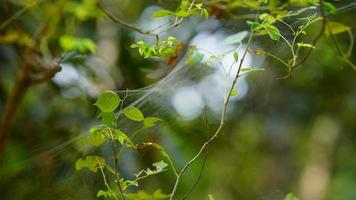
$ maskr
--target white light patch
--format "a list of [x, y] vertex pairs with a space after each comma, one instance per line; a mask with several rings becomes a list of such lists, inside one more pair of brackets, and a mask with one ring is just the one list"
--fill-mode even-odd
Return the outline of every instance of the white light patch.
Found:
[[182, 87], [175, 92], [172, 98], [172, 103], [175, 110], [186, 120], [192, 120], [198, 117], [202, 112], [204, 105], [204, 103], [198, 91], [193, 87]]
[[70, 86], [76, 83], [79, 77], [79, 73], [78, 72], [72, 65], [66, 64], [61, 64], [61, 71], [54, 76], [53, 81], [58, 84], [62, 86]]
[[[210, 67], [214, 68], [214, 72], [208, 76], [203, 78], [198, 84], [198, 87], [202, 97], [210, 109], [217, 113], [221, 113], [222, 111], [225, 93], [230, 89], [239, 67], [241, 58], [246, 48], [244, 44], [239, 45], [228, 45], [221, 42], [227, 37], [225, 29], [221, 29], [221, 30], [211, 33], [207, 31], [197, 34], [193, 39], [191, 43], [192, 45], [196, 45], [204, 55], [204, 61], [207, 61], [208, 58], [214, 55], [224, 55], [210, 63]], [[241, 76], [237, 81], [235, 88], [239, 93], [231, 98], [230, 101], [237, 101], [243, 99], [246, 95], [248, 91], [248, 84], [244, 76]], [[247, 53], [241, 68], [250, 68], [252, 63], [252, 54]], [[235, 61], [234, 55], [234, 48], [240, 60]]]

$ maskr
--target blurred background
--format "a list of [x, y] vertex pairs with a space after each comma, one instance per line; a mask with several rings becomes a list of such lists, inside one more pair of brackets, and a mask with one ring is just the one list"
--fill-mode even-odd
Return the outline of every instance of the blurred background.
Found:
[[[161, 144], [168, 152], [179, 169], [196, 153], [201, 145], [217, 128], [222, 107], [224, 80], [222, 68], [228, 68], [233, 60], [233, 54], [228, 54], [218, 63], [211, 65], [185, 66], [184, 50], [175, 65], [167, 65], [167, 60], [144, 60], [130, 45], [139, 39], [149, 42], [153, 39], [131, 31], [99, 15], [95, 9], [95, 1], [36, 1], [2, 0], [0, 4], [2, 23], [22, 9], [27, 8], [25, 12], [0, 32], [0, 113], [3, 113], [7, 101], [12, 92], [23, 57], [19, 36], [13, 42], [5, 37], [11, 31], [33, 34], [44, 20], [53, 20], [53, 26], [45, 43], [39, 46], [44, 59], [59, 57], [63, 51], [57, 45], [59, 37], [66, 33], [89, 38], [96, 42], [96, 52], [88, 55], [76, 55], [73, 61], [62, 64], [62, 70], [49, 81], [30, 87], [23, 96], [7, 138], [4, 158], [0, 167], [0, 199], [16, 200], [21, 199], [95, 199], [96, 192], [104, 187], [100, 174], [82, 171], [76, 172], [74, 166], [76, 160], [88, 152], [82, 145], [83, 136], [88, 135], [89, 128], [97, 124], [97, 110], [93, 103], [102, 90], [110, 89], [116, 91], [123, 98], [129, 88], [127, 105], [145, 96], [140, 106], [145, 116], [156, 116], [163, 119], [159, 126], [149, 130], [140, 136], [139, 141], [153, 141]], [[289, 191], [306, 200], [352, 200], [356, 198], [356, 138], [356, 72], [339, 60], [332, 40], [325, 35], [317, 45], [309, 60], [286, 79], [278, 79], [286, 74], [286, 69], [279, 63], [264, 57], [248, 54], [244, 67], [263, 67], [264, 71], [254, 72], [242, 77], [237, 83], [238, 95], [233, 97], [227, 115], [226, 124], [218, 139], [208, 149], [208, 155], [200, 182], [192, 193], [189, 199], [207, 199], [210, 193], [216, 200], [257, 199], [275, 200], [283, 199]], [[185, 46], [195, 45], [210, 52], [202, 51], [206, 60], [211, 54], [218, 54], [237, 47], [222, 44], [222, 40], [231, 34], [249, 29], [244, 20], [235, 20], [232, 16], [222, 17], [211, 16], [208, 20], [193, 18], [186, 21], [177, 28], [165, 34], [174, 36], [183, 42]], [[162, 8], [175, 9], [178, 1], [106, 0], [101, 2], [112, 14], [128, 22], [148, 30], [166, 22], [165, 19], [150, 19], [151, 13]], [[155, 149], [145, 149], [141, 151], [127, 151], [120, 161], [120, 170], [125, 177], [132, 177], [132, 174], [163, 158]], [[138, 189], [152, 192], [159, 188], [168, 195], [176, 179], [170, 170], [142, 181]], [[198, 177], [204, 162], [205, 153], [184, 177], [178, 189], [178, 197], [183, 197]], [[252, 47], [269, 50], [283, 57], [288, 53], [283, 43], [276, 43], [264, 37], [256, 37]], [[356, 14], [349, 8], [329, 17], [334, 21], [342, 22], [354, 29]], [[344, 48], [351, 44], [347, 34], [338, 34], [337, 38]], [[104, 146], [94, 152], [110, 157], [110, 149]], [[310, 27], [309, 41], [318, 33], [320, 26]], [[339, 1], [334, 4], [339, 7], [355, 3], [351, 1]], [[170, 78], [162, 85], [156, 83], [169, 74]], [[281, 28], [282, 33], [288, 37], [288, 31]], [[350, 59], [356, 61], [354, 52]]]

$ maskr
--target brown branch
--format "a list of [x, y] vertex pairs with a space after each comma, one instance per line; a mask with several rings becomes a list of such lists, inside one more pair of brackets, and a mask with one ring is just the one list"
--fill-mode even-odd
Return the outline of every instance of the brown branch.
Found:
[[52, 67], [41, 73], [33, 75], [30, 75], [30, 83], [31, 85], [36, 84], [38, 84], [49, 80], [55, 76], [55, 74], [61, 71], [61, 67], [58, 65], [56, 65]]
[[23, 8], [18, 11], [13, 15], [3, 22], [1, 23], [0, 27], [0, 31], [3, 31], [6, 27], [12, 23], [17, 19], [22, 16], [27, 12], [33, 7], [42, 3], [46, 1], [47, 0], [39, 0], [41, 1], [37, 1]]
[[157, 38], [159, 38], [159, 35], [154, 33], [153, 32], [144, 30], [137, 27], [122, 20], [116, 17], [106, 10], [101, 4], [97, 3], [97, 7], [108, 17], [114, 22], [120, 25], [137, 32], [145, 35], [149, 35], [153, 36]]
[[10, 128], [13, 121], [20, 102], [28, 88], [29, 82], [29, 78], [26, 72], [29, 67], [27, 64], [23, 64], [23, 65], [20, 70], [18, 79], [16, 81], [13, 88], [12, 93], [8, 99], [7, 99], [6, 103], [2, 117], [0, 127], [0, 163], [2, 162], [4, 155], [6, 141], [9, 131]]
[[0, 124], [0, 163], [3, 161], [6, 142], [10, 129], [19, 106], [26, 92], [32, 85], [44, 82], [50, 80], [61, 69], [58, 63], [51, 67], [35, 75], [34, 70], [35, 66], [39, 64], [38, 60], [32, 59], [37, 56], [36, 50], [39, 45], [40, 41], [44, 36], [48, 29], [48, 22], [47, 22], [40, 26], [39, 26], [36, 32], [32, 38], [28, 46], [24, 50], [22, 56], [22, 63], [20, 66], [18, 73], [17, 78], [14, 84], [12, 92], [6, 102], [3, 114], [2, 113]]

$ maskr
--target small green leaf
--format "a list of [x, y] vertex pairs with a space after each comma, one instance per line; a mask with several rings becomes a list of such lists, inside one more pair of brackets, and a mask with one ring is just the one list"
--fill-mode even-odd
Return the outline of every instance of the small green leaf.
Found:
[[67, 51], [71, 51], [75, 49], [75, 41], [73, 36], [68, 35], [64, 35], [62, 36], [61, 36], [59, 41], [60, 45], [63, 49]]
[[[133, 186], [138, 187], [138, 182], [134, 180], [125, 180], [121, 178], [119, 181], [120, 185], [123, 190], [126, 190], [128, 187]], [[143, 198], [136, 199], [138, 198], [133, 198], [129, 193], [125, 193], [125, 196], [129, 198], [130, 199], [134, 200], [138, 199], [136, 200], [140, 200]]]
[[208, 200], [215, 200], [214, 196], [211, 194], [208, 195]]
[[233, 54], [233, 56], [236, 63], [238, 60], [238, 53], [235, 51]]
[[152, 14], [152, 17], [159, 18], [165, 17], [173, 14], [173, 12], [169, 10], [159, 10], [157, 11]]
[[101, 111], [108, 112], [113, 112], [119, 105], [121, 101], [120, 97], [114, 92], [112, 91], [106, 90], [108, 91], [104, 91], [98, 98], [94, 105], [96, 105]]
[[234, 96], [237, 95], [238, 91], [235, 89], [233, 89], [230, 94], [230, 96]]
[[108, 126], [112, 126], [115, 121], [116, 121], [117, 117], [115, 114], [116, 113], [110, 112], [105, 112], [101, 111], [98, 116], [99, 119], [101, 119], [101, 122], [106, 125]]
[[114, 132], [117, 139], [120, 143], [122, 145], [124, 145], [124, 143], [126, 140], [130, 140], [129, 139], [125, 133], [118, 129], [114, 129], [116, 130]]
[[97, 193], [97, 197], [112, 198], [116, 197], [115, 196], [115, 194], [111, 191], [107, 191], [99, 190]]
[[267, 32], [269, 36], [272, 40], [274, 40], [278, 41], [280, 38], [280, 33], [277, 27], [273, 25], [269, 24], [264, 24], [263, 26]]
[[324, 9], [328, 12], [332, 14], [335, 14], [337, 10], [333, 4], [329, 2], [323, 2]]
[[338, 34], [351, 30], [351, 28], [341, 23], [329, 21], [328, 20], [326, 28], [327, 30], [326, 34], [330, 34], [331, 33], [335, 35], [336, 34]]
[[248, 34], [248, 31], [242, 31], [240, 32], [239, 32], [235, 34], [229, 36], [224, 40], [224, 44], [235, 44], [240, 43], [244, 40], [242, 39], [245, 39]]
[[101, 132], [101, 128], [100, 128], [94, 127], [96, 128], [91, 128], [90, 131], [89, 139], [89, 143], [95, 147], [99, 147], [100, 146], [105, 142], [105, 138], [103, 134]]
[[260, 29], [258, 28], [262, 25], [257, 22], [253, 21], [246, 20], [248, 21], [246, 22], [251, 28], [251, 29], [255, 30]]
[[153, 163], [152, 165], [156, 168], [155, 170], [156, 172], [160, 172], [164, 170], [168, 165], [169, 164], [165, 163], [162, 159], [161, 161]]
[[184, 10], [180, 10], [176, 12], [175, 11], [175, 15], [179, 17], [187, 17], [188, 16], [188, 12]]
[[207, 9], [202, 9], [202, 14], [200, 15], [204, 16], [205, 19], [208, 19], [209, 17], [209, 13]]
[[263, 13], [259, 15], [259, 19], [271, 24], [275, 22], [276, 21], [275, 17], [267, 13]]
[[193, 51], [193, 52], [188, 60], [188, 63], [192, 65], [194, 65], [198, 64], [203, 60], [204, 56], [205, 55], [201, 53], [197, 50]]
[[160, 119], [156, 117], [147, 117], [146, 119], [145, 117], [143, 124], [145, 125], [143, 126], [147, 128], [156, 126], [157, 122], [161, 120], [162, 119]]
[[81, 40], [83, 41], [81, 41], [84, 47], [84, 52], [87, 50], [92, 53], [95, 53], [96, 49], [96, 45], [91, 39], [85, 38], [83, 39]]
[[63, 50], [68, 51], [73, 51], [75, 50], [81, 53], [85, 53], [89, 52], [94, 53], [96, 50], [96, 45], [91, 39], [87, 38], [81, 38], [75, 37], [71, 35], [64, 35], [60, 37], [59, 42], [59, 43]]
[[130, 107], [125, 108], [122, 112], [126, 117], [134, 121], [143, 121], [144, 119], [144, 117], [142, 113], [138, 108], [132, 106]]
[[289, 193], [285, 198], [284, 200], [299, 200], [293, 193]]
[[85, 168], [91, 171], [92, 172], [97, 172], [97, 169], [101, 167], [105, 167], [106, 164], [104, 159], [98, 156], [87, 156], [83, 159], [78, 159], [76, 162], [76, 163], [75, 167], [77, 171], [81, 170], [81, 169]]

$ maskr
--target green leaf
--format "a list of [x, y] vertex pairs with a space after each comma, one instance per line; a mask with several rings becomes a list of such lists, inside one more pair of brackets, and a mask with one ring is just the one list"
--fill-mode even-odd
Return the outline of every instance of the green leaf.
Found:
[[76, 161], [75, 167], [77, 171], [78, 171], [84, 168], [85, 170], [85, 168], [92, 172], [97, 172], [97, 168], [98, 169], [101, 167], [105, 167], [106, 164], [104, 159], [98, 156], [87, 156], [83, 159], [81, 159], [81, 158]]
[[99, 190], [97, 193], [97, 197], [112, 198], [116, 197], [115, 196], [115, 194], [111, 191], [107, 191]]
[[154, 171], [160, 172], [164, 170], [168, 165], [169, 164], [165, 163], [162, 159], [161, 161], [153, 163], [153, 166], [157, 169]]
[[108, 126], [112, 126], [116, 120], [117, 119], [117, 115], [116, 117], [115, 113], [111, 112], [105, 112], [101, 111], [98, 116], [99, 119], [101, 119], [101, 122], [106, 125]]
[[337, 10], [333, 4], [329, 2], [323, 2], [324, 9], [328, 12], [332, 14], [335, 14]]
[[269, 36], [272, 40], [274, 40], [278, 41], [280, 38], [280, 33], [277, 27], [273, 25], [269, 24], [264, 24], [263, 26], [267, 32]]
[[125, 108], [122, 112], [126, 117], [134, 121], [143, 121], [144, 119], [144, 117], [142, 113], [138, 108], [132, 106], [130, 107]]
[[162, 120], [156, 117], [148, 117], [146, 118], [145, 118], [143, 123], [144, 127], [145, 127], [147, 128], [156, 126], [158, 121]]
[[75, 49], [76, 43], [75, 45], [74, 37], [69, 35], [63, 35], [63, 36], [59, 38], [61, 39], [59, 41], [60, 45], [63, 49], [67, 51], [71, 51]]
[[214, 196], [211, 194], [208, 195], [208, 200], [215, 200]]
[[117, 130], [116, 128], [114, 132], [117, 139], [120, 143], [122, 145], [124, 145], [124, 143], [126, 140], [129, 141], [129, 139], [125, 133], [118, 129]]
[[61, 47], [66, 51], [73, 51], [75, 50], [81, 53], [85, 53], [89, 52], [94, 53], [96, 50], [96, 45], [91, 39], [87, 38], [81, 38], [75, 37], [71, 35], [64, 35], [60, 37], [59, 42]]
[[152, 17], [159, 18], [165, 17], [173, 14], [173, 12], [169, 10], [159, 10], [157, 11], [152, 14]]
[[100, 128], [94, 127], [96, 128], [91, 128], [90, 131], [89, 139], [89, 143], [95, 147], [99, 147], [100, 146], [105, 142], [105, 138], [103, 134], [101, 132], [102, 129]]
[[179, 17], [187, 17], [188, 16], [188, 12], [184, 10], [180, 10], [176, 12], [175, 11], [175, 15]]
[[327, 28], [326, 34], [328, 34], [332, 33], [333, 35], [338, 34], [351, 30], [351, 28], [341, 23], [329, 21], [327, 23], [326, 30]]
[[275, 22], [276, 21], [275, 17], [267, 13], [264, 13], [259, 15], [259, 19], [271, 24]]
[[234, 52], [233, 55], [235, 62], [239, 61], [238, 60], [238, 53], [236, 52]]
[[239, 32], [235, 34], [229, 36], [224, 40], [224, 44], [235, 44], [240, 43], [244, 40], [242, 39], [245, 39], [248, 34], [248, 31], [242, 31], [240, 32]]
[[251, 29], [255, 30], [259, 29], [260, 25], [258, 22], [252, 21], [247, 20], [246, 22], [251, 28]]
[[[135, 186], [138, 187], [138, 182], [134, 180], [125, 180], [121, 178], [119, 181], [120, 185], [123, 190], [125, 190], [129, 187], [131, 186]], [[125, 195], [127, 197], [129, 197], [126, 192]], [[133, 199], [129, 198], [129, 199], [133, 200], [137, 200], [135, 199]]]
[[96, 105], [101, 111], [108, 112], [113, 112], [119, 105], [121, 101], [120, 97], [114, 92], [112, 91], [106, 90], [108, 91], [104, 91], [98, 98], [94, 105]]
[[289, 193], [285, 198], [284, 200], [299, 200], [293, 193]]
[[208, 19], [209, 17], [209, 13], [207, 9], [202, 9], [202, 14], [200, 15], [204, 16], [205, 19]]
[[81, 41], [84, 47], [84, 52], [87, 50], [92, 53], [94, 53], [96, 50], [96, 45], [91, 39], [85, 38], [83, 39], [81, 40], [83, 41]]
[[235, 89], [233, 89], [230, 94], [230, 96], [234, 96], [237, 95], [238, 91]]
[[196, 50], [194, 51], [193, 51], [188, 61], [189, 64], [194, 65], [198, 64], [203, 60], [204, 56], [205, 55], [201, 53], [197, 50]]

